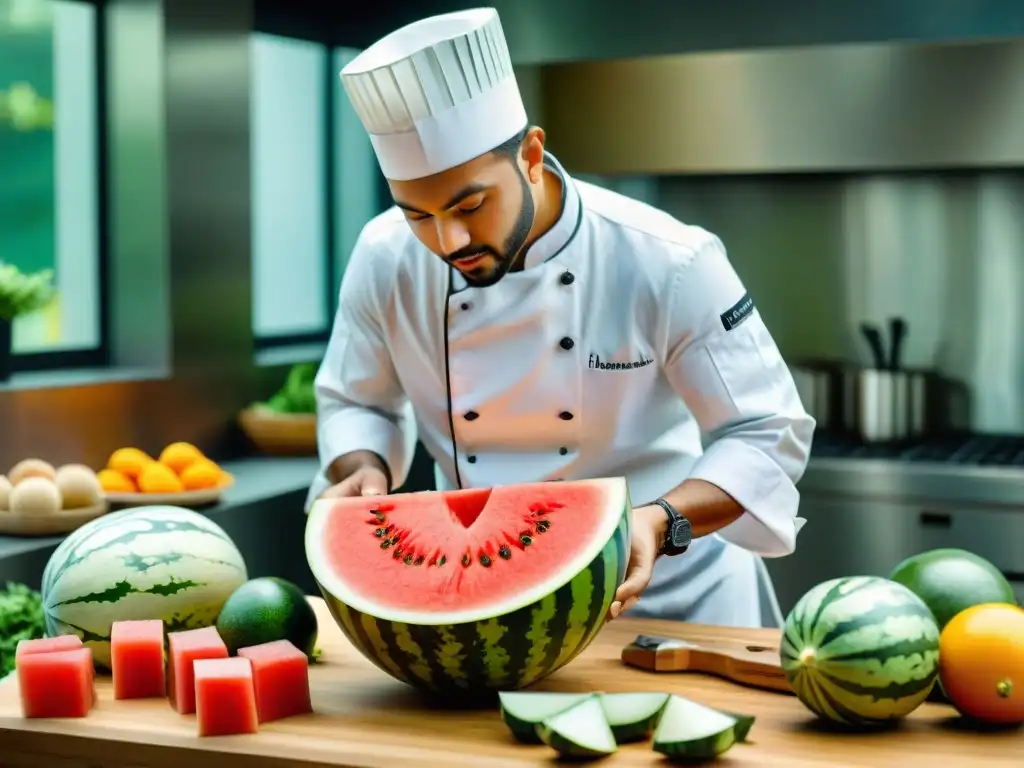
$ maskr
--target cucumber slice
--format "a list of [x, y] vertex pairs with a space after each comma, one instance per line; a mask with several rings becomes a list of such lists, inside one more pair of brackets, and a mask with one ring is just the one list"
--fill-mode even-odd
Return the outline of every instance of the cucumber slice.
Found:
[[651, 735], [670, 696], [666, 693], [635, 692], [637, 693], [602, 693], [599, 698], [607, 720], [618, 744], [646, 739]]
[[524, 692], [500, 692], [499, 697], [501, 717], [516, 739], [526, 744], [541, 744], [540, 738], [537, 734], [537, 727], [542, 721], [594, 695], [587, 693]]
[[753, 717], [728, 714], [680, 697], [673, 695], [666, 704], [653, 737], [653, 750], [669, 757], [692, 759], [711, 759], [724, 753], [738, 741], [744, 740], [754, 722]]
[[598, 697], [592, 696], [566, 710], [544, 720], [537, 728], [538, 735], [543, 742], [554, 749], [561, 757], [584, 758], [594, 758], [614, 754], [617, 749], [615, 738], [609, 725]]

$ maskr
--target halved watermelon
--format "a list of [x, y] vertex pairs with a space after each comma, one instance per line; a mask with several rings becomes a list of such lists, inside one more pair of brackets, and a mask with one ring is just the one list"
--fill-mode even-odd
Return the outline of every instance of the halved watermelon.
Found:
[[304, 540], [310, 568], [336, 621], [355, 647], [385, 672], [416, 687], [437, 691], [476, 693], [524, 688], [556, 671], [588, 646], [604, 623], [605, 614], [625, 574], [630, 545], [631, 503], [624, 478], [534, 483], [445, 492], [437, 491], [317, 501], [310, 511]]

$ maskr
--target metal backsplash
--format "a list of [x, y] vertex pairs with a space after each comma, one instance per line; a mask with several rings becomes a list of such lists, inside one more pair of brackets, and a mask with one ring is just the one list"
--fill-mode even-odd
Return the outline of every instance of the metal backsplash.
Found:
[[795, 49], [694, 54], [543, 65], [545, 121], [551, 148], [570, 169], [598, 174], [744, 173], [876, 171], [936, 168], [1021, 167], [1024, 156], [1024, 39], [1001, 42], [936, 45], [884, 44], [828, 46]]
[[865, 320], [881, 323], [898, 314], [910, 323], [904, 346], [905, 366], [934, 370], [966, 391], [967, 409], [951, 416], [952, 426], [993, 433], [1024, 432], [1024, 177], [1024, 173], [1007, 171], [946, 174], [665, 177], [647, 180], [657, 188], [655, 203], [686, 222], [698, 224], [719, 234], [789, 361], [831, 359], [870, 366], [871, 360], [857, 327]]

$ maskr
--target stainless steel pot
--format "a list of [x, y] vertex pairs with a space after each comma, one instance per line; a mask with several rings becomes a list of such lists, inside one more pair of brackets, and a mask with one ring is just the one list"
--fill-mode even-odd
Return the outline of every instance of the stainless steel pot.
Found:
[[867, 442], [897, 441], [922, 436], [928, 429], [929, 373], [923, 371], [864, 369], [852, 369], [843, 376], [843, 425]]

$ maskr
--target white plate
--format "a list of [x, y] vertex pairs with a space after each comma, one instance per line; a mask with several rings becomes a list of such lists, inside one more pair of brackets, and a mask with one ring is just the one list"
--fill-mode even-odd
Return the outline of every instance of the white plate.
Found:
[[235, 484], [232, 476], [226, 483], [215, 488], [164, 494], [156, 493], [143, 493], [105, 492], [106, 499], [111, 505], [136, 507], [138, 506], [165, 505], [186, 507], [203, 506], [218, 502], [226, 491]]

